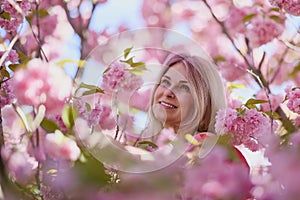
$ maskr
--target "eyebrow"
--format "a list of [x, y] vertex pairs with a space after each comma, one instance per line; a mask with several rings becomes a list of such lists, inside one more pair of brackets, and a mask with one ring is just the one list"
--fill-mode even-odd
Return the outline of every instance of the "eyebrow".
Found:
[[[178, 82], [183, 83], [189, 83], [189, 82], [185, 80], [181, 80]], [[168, 76], [166, 75], [162, 76], [170, 80], [172, 79]]]

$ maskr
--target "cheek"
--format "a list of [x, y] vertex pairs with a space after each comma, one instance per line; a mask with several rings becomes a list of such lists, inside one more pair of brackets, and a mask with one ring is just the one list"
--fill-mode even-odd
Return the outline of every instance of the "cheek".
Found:
[[154, 92], [154, 100], [155, 100], [162, 95], [163, 91], [163, 88], [160, 86], [158, 86]]
[[183, 110], [183, 112], [190, 112], [194, 110], [196, 105], [195, 106], [195, 102], [193, 96], [189, 94], [190, 95], [183, 95], [179, 100], [181, 106]]

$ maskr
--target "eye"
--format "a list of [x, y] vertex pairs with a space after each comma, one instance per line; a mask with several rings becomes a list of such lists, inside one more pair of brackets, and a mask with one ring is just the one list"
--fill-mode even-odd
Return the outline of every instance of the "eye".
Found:
[[170, 81], [167, 79], [163, 79], [160, 81], [160, 85], [167, 87], [171, 85]]
[[181, 89], [179, 90], [182, 90], [186, 92], [190, 92], [190, 90], [189, 86], [185, 85], [181, 85], [179, 88]]

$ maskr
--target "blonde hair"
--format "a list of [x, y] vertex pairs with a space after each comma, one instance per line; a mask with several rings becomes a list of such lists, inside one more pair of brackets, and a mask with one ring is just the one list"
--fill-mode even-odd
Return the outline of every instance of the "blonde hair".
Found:
[[[186, 134], [187, 133], [193, 134], [197, 131], [202, 132], [210, 132], [215, 133], [215, 117], [218, 110], [222, 108], [226, 107], [226, 100], [223, 83], [220, 75], [215, 64], [211, 61], [197, 56], [191, 56], [184, 54], [170, 54], [166, 59], [164, 63], [165, 69], [163, 70], [159, 79], [168, 71], [168, 69], [177, 63], [183, 63], [186, 69], [188, 79], [190, 83], [194, 88], [196, 92], [196, 95], [194, 95], [196, 105], [196, 109], [191, 119], [190, 123], [186, 124], [181, 124], [178, 132]], [[152, 105], [153, 105], [154, 94], [158, 86], [157, 84], [154, 89], [152, 93], [149, 111], [148, 112], [148, 116], [147, 133], [148, 136], [156, 134], [163, 128], [163, 123], [157, 120], [154, 116]]]

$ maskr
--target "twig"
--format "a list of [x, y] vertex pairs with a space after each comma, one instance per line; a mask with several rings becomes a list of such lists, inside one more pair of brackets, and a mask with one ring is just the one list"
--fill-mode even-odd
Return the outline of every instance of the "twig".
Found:
[[270, 83], [274, 82], [275, 79], [279, 73], [282, 66], [282, 64], [286, 55], [287, 55], [289, 49], [287, 46], [286, 48], [282, 55], [280, 59], [276, 70], [273, 76], [270, 81]]

